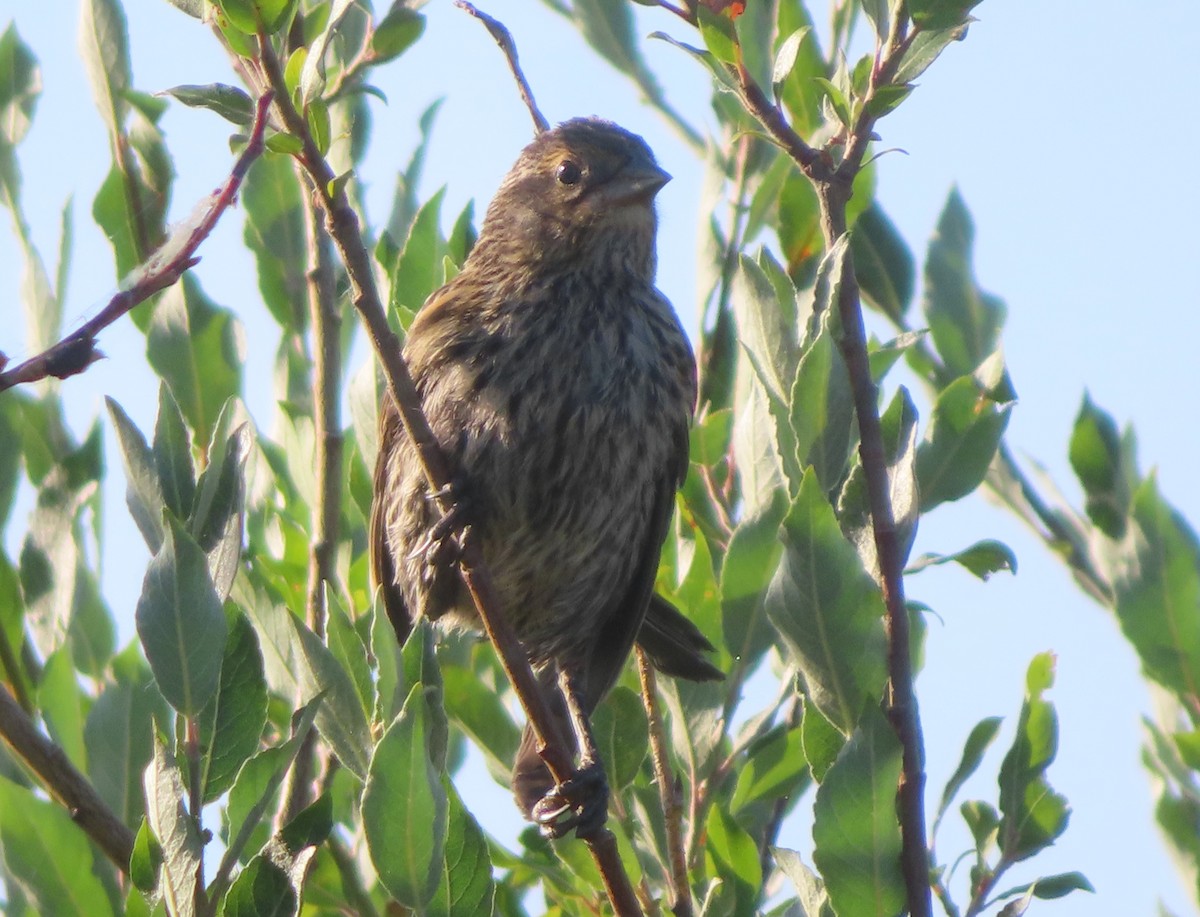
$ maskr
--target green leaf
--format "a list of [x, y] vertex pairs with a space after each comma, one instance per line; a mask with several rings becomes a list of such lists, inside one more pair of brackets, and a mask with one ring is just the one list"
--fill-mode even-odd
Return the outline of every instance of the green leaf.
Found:
[[985, 539], [951, 555], [924, 554], [913, 562], [906, 570], [906, 574], [918, 572], [929, 567], [953, 562], [957, 563], [985, 582], [995, 572], [1007, 571], [1015, 574], [1017, 569], [1017, 559], [1011, 548], [1001, 542], [989, 539]]
[[371, 743], [370, 727], [353, 681], [317, 635], [287, 609], [267, 599], [252, 605], [247, 611], [258, 632], [268, 683], [273, 691], [308, 702], [318, 696], [324, 697], [316, 715], [316, 726], [344, 766], [361, 781], [367, 773]]
[[848, 372], [839, 347], [835, 344], [831, 321], [832, 311], [825, 310], [818, 334], [806, 343], [789, 396], [790, 419], [796, 442], [796, 459], [800, 467], [811, 466], [824, 490], [829, 491], [842, 479], [850, 459], [854, 421], [854, 403]]
[[445, 195], [444, 186], [421, 207], [412, 223], [405, 245], [391, 272], [391, 306], [407, 308], [416, 312], [441, 281], [438, 266], [446, 250], [446, 244], [441, 236], [439, 225], [441, 205]]
[[288, 873], [263, 855], [258, 855], [243, 869], [231, 887], [223, 904], [222, 917], [293, 917], [298, 913], [299, 901]]
[[804, 757], [815, 780], [819, 782], [823, 780], [846, 742], [846, 736], [817, 710], [810, 700], [805, 698], [800, 730]]
[[1156, 478], [1152, 473], [1133, 493], [1126, 537], [1101, 554], [1113, 590], [1115, 608], [1123, 633], [1135, 648], [1145, 674], [1183, 699], [1193, 696], [1200, 681], [1200, 541], [1185, 519], [1161, 496]]
[[5, 156], [10, 155], [11, 149], [20, 143], [29, 129], [42, 85], [40, 69], [36, 57], [19, 35], [14, 24], [10, 23], [0, 38], [0, 148]]
[[647, 720], [640, 697], [632, 690], [623, 686], [616, 686], [591, 716], [592, 727], [597, 741], [611, 790], [619, 791], [633, 782], [648, 751], [649, 738]]
[[[779, 868], [789, 879], [797, 891], [803, 917], [834, 917], [823, 882], [802, 860], [799, 854], [795, 851], [779, 847], [772, 847], [771, 851]], [[791, 910], [785, 912], [786, 917], [793, 917]]]
[[351, 677], [357, 692], [360, 703], [365, 711], [373, 710], [374, 703], [374, 687], [367, 649], [336, 592], [326, 581], [323, 586], [326, 615], [326, 642], [335, 659]]
[[977, 723], [967, 738], [960, 762], [946, 784], [938, 808], [934, 826], [934, 831], [962, 786], [977, 770], [987, 749], [995, 739], [1002, 721], [1001, 717], [988, 717]]
[[824, 881], [831, 903], [839, 917], [900, 913], [907, 895], [900, 867], [901, 838], [896, 813], [896, 789], [901, 767], [901, 748], [893, 731], [876, 704], [869, 704], [859, 725], [818, 788], [814, 808], [814, 860]]
[[98, 793], [112, 811], [127, 825], [136, 825], [144, 811], [141, 775], [153, 756], [154, 722], [170, 722], [170, 711], [159, 693], [135, 641], [113, 661], [114, 678], [104, 689], [88, 711], [84, 731], [89, 776]]
[[911, 251], [892, 222], [878, 204], [874, 202], [858, 216], [852, 232], [850, 244], [857, 278], [865, 301], [896, 322], [903, 318], [913, 298], [915, 278], [914, 258]]
[[[916, 454], [917, 412], [910, 393], [901, 385], [880, 419], [881, 433], [889, 481], [889, 491], [901, 560], [906, 561], [914, 540], [919, 517], [916, 475]], [[878, 576], [878, 559], [865, 475], [860, 456], [856, 455], [854, 465], [839, 495], [838, 514], [843, 531], [856, 548], [865, 568], [874, 576]]]
[[749, 748], [744, 767], [738, 773], [734, 791], [729, 804], [730, 812], [735, 816], [746, 806], [756, 801], [765, 799], [773, 802], [783, 799], [797, 800], [808, 784], [808, 763], [804, 753], [802, 732], [800, 728], [787, 728], [777, 727]]
[[814, 80], [823, 93], [824, 99], [828, 102], [842, 127], [849, 129], [854, 122], [849, 99], [844, 91], [832, 81], [824, 77], [813, 77]]
[[413, 686], [400, 713], [379, 741], [372, 758], [362, 799], [362, 818], [368, 849], [382, 884], [399, 903], [422, 911], [436, 895], [441, 875], [447, 831], [447, 798], [440, 774], [429, 754], [430, 727], [423, 685]]
[[780, 528], [787, 510], [787, 502], [782, 492], [776, 491], [771, 501], [752, 514], [747, 514], [739, 523], [730, 539], [720, 574], [721, 613], [724, 641], [733, 657], [744, 660], [749, 667], [773, 642], [773, 632], [766, 619], [763, 605], [764, 593], [775, 573], [783, 550], [779, 536]]
[[127, 108], [126, 93], [131, 87], [131, 73], [127, 31], [124, 13], [118, 0], [85, 0], [82, 5], [79, 32], [79, 48], [92, 90], [94, 99], [111, 139], [123, 133]]
[[93, 850], [84, 834], [60, 805], [34, 797], [31, 791], [0, 777], [0, 847], [3, 851], [6, 884], [11, 882], [27, 899], [31, 915], [83, 914], [105, 917], [114, 913], [106, 891], [93, 871], [95, 867]]
[[1100, 530], [1111, 538], [1118, 539], [1124, 535], [1133, 487], [1137, 485], [1137, 471], [1111, 415], [1096, 406], [1086, 392], [1071, 435], [1069, 454], [1071, 465], [1084, 490], [1086, 513]]
[[147, 822], [163, 851], [162, 892], [171, 914], [181, 916], [194, 914], [195, 896], [204, 847], [196, 828], [196, 824], [184, 807], [185, 792], [182, 778], [172, 755], [156, 736], [153, 758], [145, 773], [144, 782], [146, 801]]
[[179, 519], [186, 519], [191, 511], [196, 487], [191, 452], [191, 442], [178, 407], [166, 385], [159, 384], [159, 408], [152, 452], [165, 506]]
[[698, 20], [697, 25], [707, 48], [717, 60], [727, 64], [734, 64], [738, 59], [738, 38], [733, 21], [730, 17], [714, 12], [702, 4], [698, 4], [695, 10]]
[[197, 440], [207, 442], [211, 437], [219, 412], [227, 400], [238, 393], [241, 383], [241, 366], [244, 360], [245, 342], [241, 326], [232, 313], [213, 304], [202, 291], [197, 281], [189, 274], [164, 293], [152, 317], [147, 336], [147, 357], [152, 367], [167, 383]]
[[163, 91], [163, 95], [169, 95], [188, 107], [208, 109], [216, 113], [226, 120], [240, 127], [248, 127], [252, 124], [254, 115], [254, 103], [248, 94], [240, 88], [219, 83], [203, 85], [180, 85]]
[[143, 817], [135, 838], [134, 847], [130, 860], [130, 878], [137, 889], [147, 895], [154, 893], [158, 885], [159, 875], [163, 860], [163, 849], [150, 830], [147, 822]]
[[811, 27], [806, 25], [796, 29], [786, 38], [780, 46], [773, 64], [771, 81], [777, 97], [783, 84], [795, 68], [804, 38], [812, 31]]
[[934, 343], [949, 373], [960, 376], [973, 372], [986, 358], [996, 352], [1006, 312], [1005, 304], [998, 298], [981, 290], [974, 278], [972, 263], [974, 226], [961, 194], [953, 188], [940, 217], [934, 237], [929, 246], [924, 269], [925, 283], [924, 309]]
[[290, 334], [302, 334], [307, 326], [305, 270], [308, 260], [301, 191], [291, 160], [278, 156], [263, 156], [255, 163], [248, 174], [241, 193], [241, 200], [246, 216], [243, 238], [248, 248], [253, 252], [257, 269], [258, 286], [264, 302], [276, 322]]
[[280, 745], [266, 749], [246, 761], [241, 768], [230, 792], [225, 814], [228, 831], [228, 845], [222, 860], [221, 872], [240, 858], [252, 834], [261, 821], [286, 772], [296, 757], [305, 738], [311, 730], [322, 697], [318, 695], [292, 714], [290, 738]]
[[403, 1], [394, 2], [388, 12], [371, 34], [370, 45], [374, 64], [381, 64], [394, 59], [399, 56], [418, 40], [425, 30], [426, 23], [424, 15], [404, 5]]
[[966, 24], [969, 20], [968, 13], [981, 0], [909, 0], [908, 8], [914, 24], [919, 30], [932, 30], [943, 29]]
[[83, 701], [71, 656], [63, 649], [52, 654], [45, 662], [37, 688], [37, 704], [50, 736], [77, 769], [86, 771], [87, 758], [84, 737], [84, 718]]
[[207, 557], [210, 572], [218, 597], [223, 601], [230, 593], [241, 555], [244, 488], [244, 469], [250, 451], [252, 436], [250, 423], [241, 419], [245, 416], [244, 406], [232, 399], [223, 406], [207, 451], [206, 464], [197, 484], [191, 515], [190, 531]]
[[916, 34], [904, 55], [893, 79], [896, 84], [910, 84], [921, 75], [945, 49], [950, 43], [963, 40], [967, 32], [967, 24], [964, 23], [937, 30], [922, 30]]
[[[442, 670], [446, 712], [484, 753], [493, 772], [506, 775], [511, 769], [520, 742], [520, 732], [496, 691], [473, 671], [458, 665], [443, 665]], [[394, 646], [395, 638], [385, 621], [388, 637]]]
[[865, 702], [880, 698], [885, 678], [882, 600], [877, 585], [867, 574], [854, 547], [846, 540], [812, 468], [806, 471], [798, 493], [784, 522], [784, 556], [766, 597], [767, 613], [785, 641], [791, 658], [801, 671], [808, 693], [820, 712], [847, 735], [852, 731]]
[[1001, 819], [999, 827], [999, 841], [1004, 856], [1013, 861], [1028, 858], [1053, 843], [1066, 828], [1070, 811], [1065, 799], [1050, 788], [1043, 775], [1056, 756], [1058, 735], [1057, 716], [1053, 706], [1041, 697], [1054, 681], [1054, 657], [1047, 652], [1033, 658], [1028, 670], [1026, 693], [1013, 742], [1001, 766], [999, 778]]
[[723, 806], [715, 805], [710, 808], [706, 824], [706, 842], [703, 849], [709, 875], [719, 875], [728, 886], [732, 886], [732, 913], [743, 914], [753, 913], [761, 891], [763, 875], [756, 843]]
[[981, 389], [973, 377], [965, 376], [957, 379], [940, 392], [934, 405], [933, 416], [924, 441], [917, 449], [916, 470], [919, 487], [921, 512], [926, 512], [941, 503], [958, 499], [972, 492], [984, 479], [1008, 422], [1012, 403], [1000, 404]]
[[174, 518], [170, 516], [162, 547], [149, 564], [135, 613], [136, 625], [147, 659], [164, 696], [173, 707], [185, 716], [198, 714], [217, 689], [226, 637], [226, 620], [208, 571], [207, 558], [193, 539]]
[[495, 890], [486, 837], [471, 813], [466, 809], [451, 782], [447, 779], [444, 784], [448, 804], [447, 825], [442, 867], [436, 892], [428, 905], [427, 912], [431, 917], [454, 917], [467, 914], [492, 915]]
[[231, 613], [217, 691], [199, 715], [199, 728], [203, 767], [201, 782], [205, 801], [213, 801], [231, 787], [243, 763], [258, 750], [267, 714], [267, 694], [262, 657], [254, 631], [243, 613]]

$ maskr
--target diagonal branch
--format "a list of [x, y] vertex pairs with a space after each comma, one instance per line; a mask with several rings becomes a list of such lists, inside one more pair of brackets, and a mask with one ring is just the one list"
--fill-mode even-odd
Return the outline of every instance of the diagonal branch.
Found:
[[66, 807], [71, 817], [122, 873], [128, 873], [130, 857], [134, 847], [134, 834], [103, 801], [87, 778], [74, 767], [61, 747], [42, 734], [5, 688], [0, 687], [0, 734], [14, 751], [24, 760], [43, 783], [49, 793]]
[[[418, 393], [402, 357], [400, 342], [389, 326], [376, 286], [370, 256], [362, 237], [357, 216], [343, 188], [316, 145], [304, 119], [291, 102], [280, 65], [267, 35], [259, 33], [259, 57], [265, 76], [276, 93], [276, 109], [288, 132], [301, 141], [302, 148], [296, 155], [312, 183], [312, 189], [326, 215], [326, 226], [347, 270], [355, 308], [366, 327], [373, 348], [381, 364], [406, 431], [416, 449], [423, 471], [446, 512], [452, 507], [451, 469], [424, 415]], [[477, 538], [466, 537], [460, 564], [463, 580], [475, 603], [481, 619], [538, 739], [538, 750], [556, 782], [564, 783], [576, 773], [572, 757], [558, 733], [557, 727], [524, 652], [500, 606], [491, 576], [484, 563]], [[599, 868], [612, 904], [619, 915], [641, 915], [641, 910], [611, 832], [604, 829], [585, 839]]]
[[[199, 260], [195, 254], [201, 243], [207, 238], [226, 209], [235, 202], [239, 188], [248, 170], [264, 149], [263, 138], [271, 96], [269, 92], [258, 99], [253, 128], [246, 147], [238, 158], [225, 182], [198, 204], [191, 217], [147, 260], [122, 281], [125, 289], [115, 295], [99, 313], [47, 350], [0, 374], [0, 393], [18, 384], [34, 382], [50, 377], [61, 379], [80, 373], [103, 355], [96, 346], [96, 335], [149, 297], [172, 285]], [[0, 370], [4, 362], [0, 355]]]

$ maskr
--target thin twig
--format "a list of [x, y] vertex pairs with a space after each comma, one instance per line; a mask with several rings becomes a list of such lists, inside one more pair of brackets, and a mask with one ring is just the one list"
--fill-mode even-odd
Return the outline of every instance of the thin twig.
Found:
[[671, 768], [664, 726], [657, 699], [656, 679], [652, 664], [644, 651], [638, 646], [636, 654], [643, 704], [648, 718], [650, 745], [654, 771], [664, 816], [670, 870], [668, 880], [671, 897], [671, 909], [676, 917], [691, 917], [693, 910], [682, 829], [683, 808], [679, 788]]
[[121, 872], [128, 873], [130, 857], [134, 847], [134, 834], [103, 801], [87, 778], [74, 767], [61, 747], [42, 734], [6, 689], [0, 686], [0, 734], [41, 780], [49, 794], [66, 807], [72, 819], [96, 844]]
[[95, 335], [149, 297], [172, 285], [199, 260], [195, 253], [227, 208], [235, 202], [239, 188], [248, 170], [264, 149], [263, 137], [271, 94], [267, 93], [258, 99], [253, 129], [246, 147], [238, 158], [225, 182], [198, 205], [193, 214], [149, 259], [129, 274], [122, 283], [125, 289], [115, 295], [98, 314], [45, 351], [0, 374], [0, 393], [16, 385], [52, 377], [63, 379], [81, 372], [103, 355], [96, 347]]
[[549, 129], [549, 123], [537, 106], [528, 83], [520, 66], [516, 47], [511, 35], [506, 27], [493, 17], [479, 10], [466, 0], [455, 0], [455, 5], [481, 21], [485, 26], [504, 54], [517, 85], [520, 95], [528, 110], [535, 126], [535, 133], [541, 133]]
[[[362, 238], [357, 215], [332, 170], [315, 145], [306, 123], [289, 100], [279, 62], [266, 35], [259, 33], [260, 60], [271, 86], [277, 89], [276, 108], [289, 133], [300, 140], [303, 148], [297, 155], [308, 174], [326, 216], [326, 225], [346, 268], [352, 290], [352, 303], [363, 321], [406, 430], [433, 491], [439, 493], [442, 511], [449, 511], [452, 505], [451, 469], [422, 411], [420, 397], [404, 362], [399, 342], [389, 326], [376, 288], [371, 258]], [[557, 783], [565, 783], [576, 773], [574, 764], [522, 648], [501, 609], [491, 577], [483, 561], [478, 539], [468, 531], [459, 564], [464, 582], [538, 740], [538, 752]], [[601, 873], [610, 899], [618, 915], [640, 915], [641, 911], [611, 832], [603, 829], [585, 840]]]

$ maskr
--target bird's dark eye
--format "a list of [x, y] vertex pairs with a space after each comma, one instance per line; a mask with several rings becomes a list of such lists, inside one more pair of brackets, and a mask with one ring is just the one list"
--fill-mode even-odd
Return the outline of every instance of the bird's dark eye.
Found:
[[565, 185], [573, 185], [579, 182], [582, 175], [580, 167], [574, 162], [570, 160], [565, 160], [558, 165], [556, 172], [556, 177], [559, 183]]

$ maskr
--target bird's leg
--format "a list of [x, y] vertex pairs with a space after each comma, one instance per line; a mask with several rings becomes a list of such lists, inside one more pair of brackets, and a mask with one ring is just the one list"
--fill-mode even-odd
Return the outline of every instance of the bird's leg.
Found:
[[570, 779], [556, 786], [534, 805], [531, 818], [540, 826], [543, 833], [552, 838], [561, 838], [574, 829], [577, 837], [585, 839], [593, 835], [603, 827], [607, 818], [609, 790], [606, 777], [576, 677], [570, 671], [559, 668], [559, 687], [564, 699], [577, 746], [580, 752], [578, 767]]
[[[441, 568], [453, 567], [461, 557], [465, 533], [469, 526], [471, 500], [468, 487], [463, 477], [457, 476], [441, 488], [428, 494], [426, 498], [437, 510], [439, 517], [412, 550], [410, 557], [423, 557], [430, 566]], [[444, 510], [445, 500], [449, 500], [449, 507]]]

